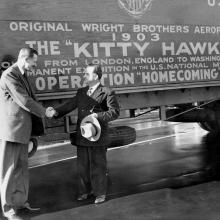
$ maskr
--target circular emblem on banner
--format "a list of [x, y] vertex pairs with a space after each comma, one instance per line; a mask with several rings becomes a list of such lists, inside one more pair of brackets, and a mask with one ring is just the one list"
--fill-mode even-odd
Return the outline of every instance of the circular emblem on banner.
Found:
[[120, 8], [122, 8], [130, 15], [136, 18], [138, 18], [142, 16], [146, 11], [151, 9], [152, 1], [154, 0], [118, 0], [118, 1]]

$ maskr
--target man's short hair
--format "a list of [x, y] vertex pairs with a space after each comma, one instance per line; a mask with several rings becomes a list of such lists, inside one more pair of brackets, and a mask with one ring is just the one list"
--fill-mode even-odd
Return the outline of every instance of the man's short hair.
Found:
[[99, 81], [102, 77], [102, 72], [101, 65], [91, 64], [87, 65], [90, 66], [94, 67], [94, 71], [92, 71], [98, 75], [98, 77]]
[[33, 58], [34, 54], [37, 55], [38, 55], [38, 53], [35, 49], [28, 47], [24, 47], [26, 48], [22, 48], [19, 52], [18, 58], [26, 57], [29, 58]]

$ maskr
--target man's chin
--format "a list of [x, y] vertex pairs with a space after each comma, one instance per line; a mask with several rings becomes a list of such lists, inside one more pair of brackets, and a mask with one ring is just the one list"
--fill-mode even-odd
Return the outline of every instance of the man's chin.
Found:
[[28, 71], [34, 73], [32, 72], [36, 71], [36, 68], [30, 68]]
[[30, 68], [26, 68], [27, 71], [32, 72], [33, 70], [33, 68], [28, 67]]

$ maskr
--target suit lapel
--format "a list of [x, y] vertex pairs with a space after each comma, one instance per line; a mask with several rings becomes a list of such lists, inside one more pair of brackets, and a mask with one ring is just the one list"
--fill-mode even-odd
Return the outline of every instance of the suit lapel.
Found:
[[101, 94], [102, 88], [103, 87], [100, 83], [99, 85], [96, 89], [91, 96], [93, 99], [97, 99], [97, 97]]
[[27, 76], [25, 77], [23, 76], [24, 79], [28, 88], [26, 89], [29, 89], [31, 97], [35, 100], [37, 100], [37, 99], [31, 85], [30, 84], [29, 80], [28, 80]]
[[25, 87], [28, 93], [31, 97], [35, 99], [35, 96], [28, 81], [28, 79], [26, 79], [20, 71], [18, 67], [16, 65], [14, 68], [17, 73], [18, 76], [22, 83]]

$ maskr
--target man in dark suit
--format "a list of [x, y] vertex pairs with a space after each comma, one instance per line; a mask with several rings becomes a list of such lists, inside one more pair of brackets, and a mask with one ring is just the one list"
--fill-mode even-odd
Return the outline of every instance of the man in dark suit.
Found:
[[[82, 200], [86, 199], [91, 192], [96, 196], [95, 204], [100, 203], [105, 201], [106, 197], [107, 180], [106, 173], [107, 168], [106, 155], [106, 148], [109, 144], [108, 127], [108, 122], [116, 119], [119, 115], [119, 106], [113, 91], [108, 88], [101, 85], [100, 80], [102, 76], [102, 71], [100, 66], [91, 64], [86, 68], [84, 76], [87, 86], [78, 90], [76, 96], [66, 103], [55, 109], [57, 113], [58, 117], [60, 117], [68, 113], [77, 108], [78, 108], [77, 133], [76, 139], [77, 153], [78, 179], [78, 187], [79, 193], [78, 200]], [[97, 118], [101, 126], [101, 134], [98, 140], [94, 141], [91, 141], [82, 136], [80, 129], [81, 121], [91, 113], [93, 117]]]
[[[1, 124], [0, 129], [0, 138], [1, 142], [0, 151], [0, 190], [2, 211], [4, 216], [9, 219], [23, 219], [17, 215], [17, 210], [25, 208], [31, 209], [28, 202], [29, 176], [28, 175], [28, 145], [31, 135], [38, 135], [43, 133], [42, 118], [47, 114], [48, 118], [52, 112], [51, 109], [46, 110], [42, 105], [38, 103], [26, 76], [26, 72], [32, 70], [36, 65], [38, 56], [37, 51], [31, 48], [22, 48], [19, 53], [17, 62], [3, 72], [0, 81], [0, 120]], [[37, 124], [31, 123], [34, 118]], [[42, 128], [40, 130], [35, 128]]]

